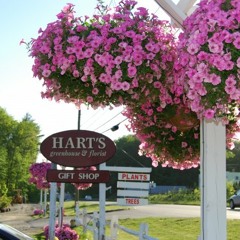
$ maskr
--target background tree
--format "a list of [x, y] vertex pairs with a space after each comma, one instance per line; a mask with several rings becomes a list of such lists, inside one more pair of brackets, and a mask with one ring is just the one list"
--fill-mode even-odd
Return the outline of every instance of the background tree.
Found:
[[227, 161], [227, 171], [231, 171], [240, 172], [240, 141], [236, 142], [235, 143], [235, 148], [230, 152], [233, 154], [228, 154]]
[[9, 196], [13, 196], [16, 190], [20, 189], [24, 195], [27, 193], [27, 189], [29, 174], [28, 170], [31, 163], [35, 162], [37, 158], [39, 143], [39, 138], [40, 128], [34, 121], [29, 114], [26, 114], [23, 119], [19, 122], [15, 120], [2, 108], [0, 108], [0, 133], [1, 131], [0, 140], [0, 162], [1, 166], [0, 171], [0, 189], [6, 186]]

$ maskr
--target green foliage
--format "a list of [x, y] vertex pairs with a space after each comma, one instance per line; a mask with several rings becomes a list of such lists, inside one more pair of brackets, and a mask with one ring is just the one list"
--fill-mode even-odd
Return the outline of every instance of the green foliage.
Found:
[[229, 151], [227, 151], [227, 171], [231, 171], [240, 172], [240, 141], [237, 141], [233, 144], [235, 144], [235, 148], [233, 150]]
[[9, 207], [11, 204], [12, 199], [11, 198], [6, 196], [6, 194], [1, 196], [0, 197], [0, 209], [3, 209]]
[[234, 190], [236, 191], [240, 189], [240, 182], [234, 182], [233, 185]]
[[235, 189], [233, 183], [231, 182], [227, 182], [227, 190], [226, 188], [227, 199], [228, 199], [235, 193]]
[[40, 132], [39, 126], [32, 120], [30, 115], [28, 114], [19, 122], [13, 119], [4, 109], [0, 107], [0, 167], [0, 189], [7, 188], [8, 196], [14, 196], [16, 192], [16, 189], [20, 189], [23, 194], [27, 194], [27, 189], [29, 174], [28, 170], [31, 163], [35, 162], [37, 157], [39, 145], [39, 138], [38, 136]]
[[7, 195], [8, 190], [5, 183], [2, 183], [0, 186], [0, 197], [4, 195]]
[[226, 152], [226, 159], [229, 159], [230, 157], [230, 159], [235, 157], [235, 154], [231, 151], [227, 149]]
[[149, 197], [149, 201], [152, 203], [165, 203], [180, 204], [184, 204], [199, 205], [200, 203], [200, 190], [196, 188], [197, 189], [189, 190], [180, 190], [176, 192], [170, 192], [163, 194], [150, 195]]
[[28, 184], [26, 188], [25, 187], [26, 193], [25, 195], [27, 199], [26, 200], [27, 202], [34, 203], [39, 203], [40, 197], [40, 190], [35, 187], [36, 186], [32, 184]]
[[[158, 194], [150, 195], [149, 198], [150, 203], [152, 203], [157, 204], [155, 203], [167, 204], [171, 203], [172, 204], [177, 204], [196, 205], [200, 205], [201, 196], [199, 187], [194, 189], [182, 190], [181, 190], [173, 192], [169, 191], [168, 193], [162, 194]], [[235, 190], [236, 191], [232, 182], [227, 182], [226, 189], [226, 199], [227, 199], [234, 194]]]

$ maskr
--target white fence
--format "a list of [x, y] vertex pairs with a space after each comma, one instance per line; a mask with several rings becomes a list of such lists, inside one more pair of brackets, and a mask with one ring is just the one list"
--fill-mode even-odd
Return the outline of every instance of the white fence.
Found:
[[137, 236], [139, 240], [158, 240], [158, 239], [148, 236], [148, 224], [144, 223], [142, 223], [141, 222], [139, 231], [135, 231], [127, 228], [118, 224], [118, 218], [117, 216], [113, 216], [110, 223], [110, 237], [106, 237], [106, 240], [117, 240], [118, 238], [118, 231], [121, 230], [131, 235]]
[[[93, 215], [88, 214], [86, 209], [84, 208], [81, 213], [78, 207], [78, 212], [76, 213], [75, 224], [77, 226], [82, 226], [83, 228], [83, 233], [86, 233], [87, 230], [91, 231], [93, 235], [93, 240], [97, 240], [99, 239], [98, 237], [99, 233], [98, 229], [99, 225], [99, 217], [97, 212], [94, 212]], [[80, 215], [82, 215], [82, 218], [80, 218]]]
[[[97, 212], [95, 212], [91, 215], [87, 213], [86, 209], [83, 209], [81, 213], [79, 209], [79, 211], [76, 216], [75, 223], [78, 226], [82, 225], [83, 229], [84, 234], [87, 230], [91, 231], [93, 235], [93, 239], [95, 240], [117, 240], [118, 238], [118, 234], [119, 230], [123, 231], [131, 235], [138, 237], [139, 240], [160, 240], [155, 238], [148, 236], [148, 224], [144, 223], [141, 223], [140, 226], [139, 231], [135, 231], [124, 227], [118, 224], [118, 217], [113, 215], [112, 220], [105, 224], [110, 225], [110, 236], [105, 236], [105, 238], [104, 239], [100, 239], [99, 236], [99, 228], [98, 230], [99, 224], [99, 216]], [[80, 219], [80, 215], [82, 216]]]

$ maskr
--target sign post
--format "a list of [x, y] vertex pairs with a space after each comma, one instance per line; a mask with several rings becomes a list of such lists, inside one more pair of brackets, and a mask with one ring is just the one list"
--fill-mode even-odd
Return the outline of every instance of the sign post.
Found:
[[[55, 229], [56, 211], [56, 200], [57, 186], [56, 182], [52, 182], [50, 186], [50, 208], [49, 225], [49, 239], [52, 240], [54, 239], [55, 235]], [[56, 164], [53, 164], [52, 162], [52, 169], [56, 169]]]
[[[106, 184], [104, 183], [100, 184], [99, 185], [99, 193], [100, 197], [99, 202], [100, 207], [99, 214], [99, 239], [104, 239], [105, 231], [105, 224], [106, 226], [105, 219], [105, 212], [106, 192]], [[133, 172], [137, 173], [142, 174], [142, 176], [146, 174], [144, 173], [150, 173], [152, 170], [152, 168], [135, 167], [131, 167], [111, 166], [106, 166], [106, 163], [102, 163], [100, 166], [100, 170], [102, 171], [103, 170], [114, 172], [120, 172], [129, 173]], [[147, 177], [144, 177], [142, 178], [147, 180], [149, 177], [148, 175]]]
[[147, 198], [149, 194], [150, 182], [150, 174], [144, 173], [129, 173], [125, 172], [123, 173], [118, 173], [118, 177], [117, 188], [118, 186], [117, 195], [117, 203], [120, 205], [134, 206], [139, 205], [146, 205], [148, 204], [148, 200]]
[[[68, 131], [58, 132], [48, 137], [41, 143], [40, 150], [43, 155], [50, 161], [53, 162], [53, 169], [49, 169], [47, 173], [47, 181], [51, 182], [50, 216], [49, 232], [50, 240], [54, 239], [56, 207], [56, 183], [59, 182], [64, 183], [68, 182], [73, 183], [100, 183], [100, 186], [104, 188], [104, 195], [101, 194], [100, 199], [100, 207], [105, 204], [105, 196], [106, 184], [104, 184], [110, 180], [110, 176], [108, 171], [68, 170], [56, 170], [56, 164], [63, 166], [78, 168], [81, 167], [88, 167], [100, 164], [107, 161], [115, 154], [116, 150], [115, 144], [112, 140], [105, 136], [96, 132], [81, 130], [70, 130]], [[104, 233], [105, 221], [105, 212], [99, 211], [101, 212], [100, 225], [101, 238], [104, 238], [105, 232]]]
[[[106, 219], [105, 221], [106, 216], [105, 212], [106, 194], [106, 183], [100, 183], [99, 186], [99, 239], [104, 239], [105, 235], [105, 231]], [[100, 166], [100, 170], [102, 171], [103, 166], [107, 165], [104, 163], [103, 162]]]

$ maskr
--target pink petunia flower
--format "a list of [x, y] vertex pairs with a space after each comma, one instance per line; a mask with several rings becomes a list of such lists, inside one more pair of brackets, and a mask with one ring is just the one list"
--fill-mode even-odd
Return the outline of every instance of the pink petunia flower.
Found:
[[128, 91], [130, 88], [130, 84], [128, 82], [124, 81], [123, 83], [122, 81], [121, 87], [123, 91]]
[[185, 142], [182, 142], [181, 144], [182, 148], [185, 148], [189, 145]]
[[210, 109], [207, 109], [204, 113], [204, 117], [207, 119], [212, 119], [213, 118], [215, 113], [214, 110]]
[[134, 77], [135, 76], [137, 72], [137, 68], [134, 66], [129, 66], [128, 69], [128, 76], [130, 77]]

